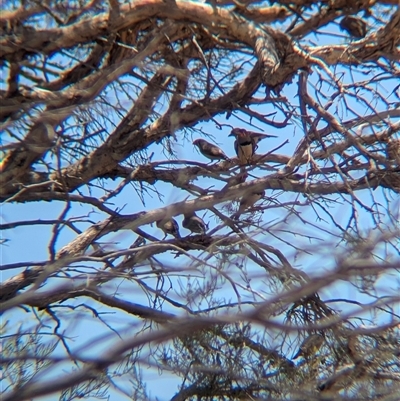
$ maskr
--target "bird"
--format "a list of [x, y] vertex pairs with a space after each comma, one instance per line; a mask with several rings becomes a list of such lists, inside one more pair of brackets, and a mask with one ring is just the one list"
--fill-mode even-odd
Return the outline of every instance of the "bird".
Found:
[[245, 212], [245, 210], [251, 207], [259, 200], [263, 198], [265, 194], [265, 190], [261, 190], [263, 191], [252, 192], [243, 196], [240, 202], [238, 211], [232, 216], [232, 218], [236, 218], [240, 216], [241, 214]]
[[243, 197], [240, 202], [239, 208], [239, 212], [241, 212], [241, 213], [245, 210], [251, 207], [259, 200], [263, 198], [265, 194], [264, 190], [260, 191], [259, 191], [248, 194], [244, 196]]
[[184, 218], [182, 224], [183, 227], [191, 231], [196, 233], [205, 234], [206, 230], [206, 225], [204, 221], [193, 212], [192, 213], [188, 213], [184, 214]]
[[360, 353], [360, 347], [359, 342], [357, 338], [357, 335], [354, 334], [347, 337], [347, 352], [350, 357], [354, 362], [358, 362], [361, 358]]
[[240, 173], [235, 175], [229, 178], [226, 185], [223, 187], [221, 191], [225, 191], [231, 187], [234, 186], [244, 183], [248, 177], [248, 175], [246, 172], [242, 172]]
[[181, 238], [179, 231], [179, 227], [177, 222], [172, 218], [168, 218], [170, 219], [162, 219], [157, 221], [156, 223], [157, 227], [161, 229], [164, 233], [165, 235], [163, 239], [165, 239], [167, 236], [169, 234], [173, 236], [178, 239]]
[[341, 20], [340, 24], [340, 28], [348, 32], [350, 36], [352, 36], [355, 38], [361, 39], [361, 38], [365, 37], [367, 30], [367, 26], [363, 19], [356, 17], [350, 16], [346, 16]]
[[387, 159], [391, 161], [395, 161], [399, 162], [400, 160], [400, 139], [388, 138], [386, 141], [386, 153]]
[[217, 146], [210, 143], [203, 139], [197, 139], [193, 141], [193, 144], [198, 147], [199, 151], [206, 157], [212, 161], [215, 160], [219, 160], [223, 159], [228, 161], [229, 160], [230, 160], [222, 150]]
[[258, 133], [239, 128], [234, 128], [229, 136], [233, 136], [236, 138], [234, 144], [235, 151], [238, 157], [241, 164], [250, 164], [252, 158], [258, 146], [258, 142], [266, 138], [277, 137], [274, 135], [270, 135]]
[[298, 351], [294, 357], [291, 359], [296, 359], [301, 356], [305, 358], [308, 358], [312, 356], [319, 350], [322, 345], [324, 341], [324, 338], [319, 334], [312, 334], [303, 341]]

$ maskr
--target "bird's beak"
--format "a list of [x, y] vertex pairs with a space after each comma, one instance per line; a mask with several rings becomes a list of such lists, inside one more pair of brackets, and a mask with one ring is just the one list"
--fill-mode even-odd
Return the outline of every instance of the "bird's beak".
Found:
[[228, 137], [237, 136], [233, 133], [232, 133], [228, 135]]

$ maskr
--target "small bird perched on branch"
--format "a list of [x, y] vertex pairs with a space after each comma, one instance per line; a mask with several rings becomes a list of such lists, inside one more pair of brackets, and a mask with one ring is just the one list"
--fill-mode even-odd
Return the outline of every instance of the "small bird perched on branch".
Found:
[[361, 38], [365, 37], [367, 30], [367, 26], [363, 19], [356, 17], [350, 16], [346, 16], [341, 20], [340, 25], [341, 29], [346, 31], [352, 36], [355, 38], [361, 39]]
[[252, 192], [243, 196], [240, 202], [238, 211], [231, 217], [234, 218], [238, 218], [241, 214], [245, 212], [246, 209], [253, 207], [254, 204], [259, 200], [263, 198], [265, 194], [265, 190], [261, 190], [263, 191]]
[[312, 356], [319, 350], [322, 345], [324, 341], [324, 338], [319, 334], [312, 334], [312, 335], [308, 337], [304, 340], [295, 356], [291, 359], [296, 359], [301, 356], [307, 359], [308, 358]]
[[347, 343], [347, 350], [348, 354], [352, 360], [356, 363], [362, 360], [362, 358], [360, 354], [360, 345], [356, 334], [355, 334], [348, 336]]
[[239, 208], [239, 212], [242, 213], [247, 209], [251, 207], [259, 200], [263, 198], [265, 194], [264, 190], [260, 191], [259, 191], [245, 195], [240, 202]]
[[206, 230], [206, 225], [204, 221], [193, 212], [194, 213], [190, 213], [184, 214], [184, 219], [182, 223], [182, 226], [192, 232], [203, 234], [205, 234]]
[[169, 219], [165, 219], [159, 220], [156, 223], [157, 227], [161, 229], [164, 233], [165, 235], [163, 239], [165, 239], [169, 233], [170, 234], [176, 238], [181, 238], [179, 231], [179, 227], [177, 222], [172, 218]]
[[226, 185], [223, 187], [221, 191], [225, 191], [231, 187], [234, 186], [244, 183], [248, 177], [248, 174], [245, 172], [241, 172], [229, 178]]
[[198, 147], [199, 151], [206, 157], [211, 160], [219, 160], [223, 159], [226, 160], [230, 160], [221, 149], [217, 146], [210, 143], [203, 139], [196, 139], [193, 143], [194, 145]]
[[258, 133], [239, 128], [234, 128], [229, 136], [233, 136], [236, 138], [234, 144], [235, 151], [239, 160], [240, 164], [250, 164], [253, 156], [258, 146], [258, 142], [262, 140], [262, 139], [276, 137], [275, 135], [270, 135]]
[[387, 160], [400, 162], [400, 139], [390, 138], [389, 137], [386, 141], [386, 155], [388, 159]]

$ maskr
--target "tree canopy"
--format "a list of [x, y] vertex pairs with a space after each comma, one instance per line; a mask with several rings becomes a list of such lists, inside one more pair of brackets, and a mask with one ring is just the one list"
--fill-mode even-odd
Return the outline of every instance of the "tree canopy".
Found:
[[0, 176], [2, 275], [1, 293], [2, 381], [3, 401], [41, 399], [48, 395], [64, 401], [77, 399], [264, 400], [397, 400], [400, 389], [400, 255], [400, 8], [397, 0], [264, 1], [100, 0], [54, 1], [6, 0], [0, 18], [0, 52], [2, 79], [0, 93], [1, 155]]

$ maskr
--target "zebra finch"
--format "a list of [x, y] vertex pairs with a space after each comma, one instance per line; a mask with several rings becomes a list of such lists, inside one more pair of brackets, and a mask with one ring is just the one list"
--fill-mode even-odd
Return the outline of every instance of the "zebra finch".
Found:
[[324, 341], [323, 337], [319, 334], [312, 334], [303, 341], [298, 351], [294, 357], [291, 359], [296, 359], [301, 356], [305, 357], [303, 358], [308, 358], [312, 356], [319, 350], [322, 345]]
[[253, 155], [258, 147], [258, 142], [262, 140], [262, 139], [275, 137], [277, 136], [258, 133], [239, 128], [234, 128], [229, 136], [235, 137], [234, 148], [240, 163], [241, 164], [250, 164]]
[[172, 218], [168, 219], [166, 219], [158, 220], [156, 223], [157, 227], [161, 229], [164, 233], [165, 235], [163, 239], [165, 239], [167, 236], [169, 234], [173, 236], [178, 239], [181, 238], [179, 231], [179, 227], [177, 222]]
[[340, 25], [341, 30], [344, 30], [349, 33], [349, 35], [355, 38], [360, 39], [366, 36], [367, 28], [366, 23], [360, 18], [355, 17], [351, 16], [346, 16], [341, 20]]
[[203, 234], [205, 234], [206, 230], [206, 225], [204, 221], [193, 212], [194, 213], [190, 213], [184, 214], [184, 218], [181, 226], [193, 232]]
[[210, 143], [203, 139], [197, 139], [192, 143], [196, 146], [197, 146], [200, 152], [204, 156], [212, 161], [215, 160], [230, 160], [221, 149], [217, 146]]

